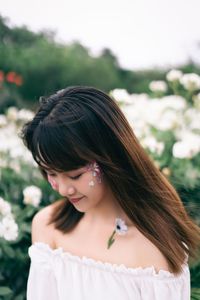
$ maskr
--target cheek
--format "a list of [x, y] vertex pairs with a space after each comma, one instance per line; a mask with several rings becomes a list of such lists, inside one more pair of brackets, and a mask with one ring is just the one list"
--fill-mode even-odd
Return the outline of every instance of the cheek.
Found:
[[58, 185], [54, 179], [49, 175], [47, 175], [48, 182], [49, 182], [54, 190], [57, 190], [58, 189]]
[[100, 185], [98, 181], [96, 176], [93, 176], [92, 172], [90, 171], [91, 172], [87, 172], [84, 177], [84, 179], [82, 183], [82, 187], [84, 184], [84, 188], [89, 192], [91, 191], [91, 192], [99, 188], [99, 184]]
[[91, 174], [93, 173], [87, 173], [89, 174], [85, 174], [84, 182], [82, 184], [84, 191], [89, 195], [98, 199], [100, 197], [104, 196], [105, 190], [105, 186], [103, 180], [100, 184], [98, 181], [96, 177]]

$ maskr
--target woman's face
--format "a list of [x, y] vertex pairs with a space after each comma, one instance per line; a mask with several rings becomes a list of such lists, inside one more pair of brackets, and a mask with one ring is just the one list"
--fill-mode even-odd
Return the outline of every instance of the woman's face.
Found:
[[54, 172], [46, 171], [48, 180], [53, 188], [62, 196], [67, 198], [74, 205], [77, 210], [81, 212], [85, 212], [92, 208], [96, 207], [105, 198], [107, 191], [107, 187], [104, 181], [103, 175], [98, 165], [94, 162], [94, 163], [90, 164], [85, 167], [80, 168], [75, 170], [59, 173], [61, 172]]

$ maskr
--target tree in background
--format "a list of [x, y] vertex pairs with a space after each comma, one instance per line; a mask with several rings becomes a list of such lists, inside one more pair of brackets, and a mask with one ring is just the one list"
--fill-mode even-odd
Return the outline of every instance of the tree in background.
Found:
[[[111, 50], [106, 48], [102, 50], [101, 54], [95, 57], [91, 55], [89, 49], [76, 41], [70, 44], [58, 43], [56, 40], [55, 33], [50, 31], [43, 31], [35, 33], [24, 27], [11, 27], [8, 20], [0, 15], [0, 70], [6, 73], [13, 71], [19, 74], [23, 79], [23, 84], [13, 91], [4, 101], [4, 106], [0, 105], [0, 112], [4, 111], [6, 106], [15, 105], [19, 107], [25, 107], [33, 109], [39, 96], [52, 93], [54, 91], [70, 85], [90, 85], [101, 89], [107, 92], [115, 88], [125, 89], [129, 92], [134, 93], [148, 92], [149, 83], [153, 80], [164, 79], [166, 72], [165, 70], [147, 70], [141, 71], [135, 70], [127, 70], [121, 67], [116, 57]], [[185, 67], [196, 73], [200, 73], [200, 68], [192, 63]]]

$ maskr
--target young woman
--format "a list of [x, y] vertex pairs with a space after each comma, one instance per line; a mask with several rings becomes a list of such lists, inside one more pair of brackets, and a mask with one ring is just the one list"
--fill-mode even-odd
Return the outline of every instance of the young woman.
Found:
[[25, 144], [31, 152], [45, 179], [58, 191], [62, 198], [38, 212], [32, 221], [32, 244], [29, 249], [31, 261], [27, 292], [27, 300], [101, 300], [170, 300], [190, 300], [190, 275], [188, 265], [188, 257], [195, 257], [200, 241], [200, 229], [188, 216], [178, 195], [173, 187], [156, 167], [139, 143], [125, 117], [114, 100], [103, 92], [94, 88], [77, 86], [62, 90], [47, 98], [42, 97], [41, 104], [33, 119], [25, 125], [22, 131], [22, 137]]

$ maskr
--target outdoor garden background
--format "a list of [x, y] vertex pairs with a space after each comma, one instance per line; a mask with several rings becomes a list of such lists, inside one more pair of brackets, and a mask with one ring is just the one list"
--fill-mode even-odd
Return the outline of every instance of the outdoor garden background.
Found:
[[[39, 96], [46, 95], [70, 85], [91, 85], [110, 93], [117, 101], [130, 122], [136, 135], [147, 152], [153, 159], [157, 167], [170, 181], [176, 188], [190, 216], [200, 225], [200, 92], [200, 66], [191, 61], [184, 65], [168, 70], [157, 69], [142, 71], [136, 71], [126, 70], [120, 67], [116, 58], [109, 49], [104, 49], [99, 56], [91, 56], [89, 50], [79, 43], [63, 44], [56, 42], [53, 33], [49, 32], [34, 33], [24, 27], [10, 27], [4, 18], [0, 16], [0, 299], [9, 299], [21, 300], [25, 299], [27, 279], [29, 267], [28, 248], [31, 243], [31, 221], [34, 214], [43, 207], [59, 197], [42, 178], [30, 154], [25, 148], [19, 136], [21, 127], [27, 120], [31, 119], [38, 104]], [[192, 295], [193, 300], [200, 299], [200, 258], [190, 264]]]

